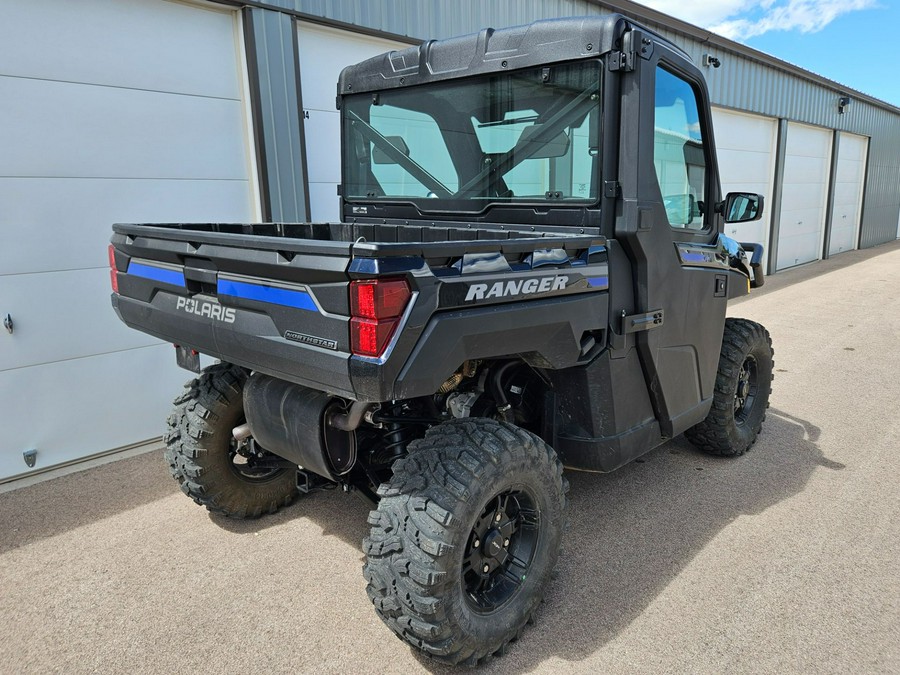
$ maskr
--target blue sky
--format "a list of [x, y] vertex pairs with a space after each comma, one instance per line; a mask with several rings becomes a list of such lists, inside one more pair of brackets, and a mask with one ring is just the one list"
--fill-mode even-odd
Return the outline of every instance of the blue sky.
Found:
[[640, 0], [643, 4], [711, 30], [900, 107], [900, 0], [707, 0], [703, 2], [687, 0]]

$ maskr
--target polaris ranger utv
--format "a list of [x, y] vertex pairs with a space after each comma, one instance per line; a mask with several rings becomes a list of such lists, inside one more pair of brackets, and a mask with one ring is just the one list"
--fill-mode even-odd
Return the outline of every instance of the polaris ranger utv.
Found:
[[[617, 15], [548, 21], [409, 47], [345, 68], [337, 85], [342, 137], [341, 222], [289, 224], [116, 224], [110, 248], [113, 306], [125, 324], [175, 344], [179, 364], [200, 373], [177, 399], [168, 423], [166, 459], [183, 492], [213, 512], [244, 519], [272, 512], [311, 490], [339, 486], [372, 501], [364, 573], [376, 612], [401, 639], [447, 663], [473, 663], [504, 650], [531, 619], [550, 580], [563, 530], [567, 486], [563, 469], [609, 472], [683, 432], [703, 451], [729, 457], [744, 454], [759, 435], [770, 395], [774, 352], [766, 329], [752, 321], [725, 318], [727, 301], [762, 283], [760, 246], [738, 244], [722, 235], [723, 224], [759, 219], [763, 198], [747, 192], [721, 196], [708, 94], [702, 75], [680, 48], [645, 28]], [[221, 360], [200, 372], [199, 352]]]

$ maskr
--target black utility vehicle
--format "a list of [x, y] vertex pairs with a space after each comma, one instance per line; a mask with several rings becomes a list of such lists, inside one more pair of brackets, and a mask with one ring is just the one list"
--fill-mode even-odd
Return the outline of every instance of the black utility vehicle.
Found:
[[703, 451], [732, 457], [746, 452], [760, 432], [771, 388], [773, 354], [767, 330], [752, 321], [725, 318], [727, 301], [762, 283], [760, 246], [738, 244], [722, 235], [723, 223], [759, 219], [763, 198], [743, 192], [721, 196], [708, 95], [702, 74], [679, 48], [644, 27], [618, 16], [546, 21], [425, 44], [374, 58], [342, 71], [336, 100], [342, 116], [342, 222], [291, 224], [117, 224], [110, 249], [114, 307], [125, 324], [177, 345], [178, 362], [199, 373], [199, 352], [221, 360], [187, 385], [168, 421], [166, 460], [185, 493], [212, 511], [237, 518], [272, 512], [310, 490], [339, 486], [373, 502], [364, 573], [376, 612], [399, 637], [441, 661], [474, 663], [505, 648], [532, 618], [551, 576], [563, 530], [567, 485], [562, 469], [609, 472], [683, 432]]

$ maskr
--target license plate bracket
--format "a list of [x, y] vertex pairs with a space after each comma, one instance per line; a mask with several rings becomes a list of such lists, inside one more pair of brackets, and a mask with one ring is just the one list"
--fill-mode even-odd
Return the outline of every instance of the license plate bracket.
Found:
[[175, 345], [176, 355], [176, 364], [180, 367], [195, 373], [201, 373], [199, 353], [195, 350], [185, 347], [179, 345]]

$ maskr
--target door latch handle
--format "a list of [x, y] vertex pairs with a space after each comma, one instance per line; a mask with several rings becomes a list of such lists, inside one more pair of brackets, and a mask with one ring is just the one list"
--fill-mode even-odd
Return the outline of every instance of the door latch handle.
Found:
[[664, 311], [660, 309], [649, 312], [627, 316], [623, 310], [622, 316], [623, 334], [633, 333], [653, 329], [663, 325], [664, 321]]
[[3, 325], [9, 334], [13, 334], [14, 330], [14, 323], [9, 313], [3, 320]]

